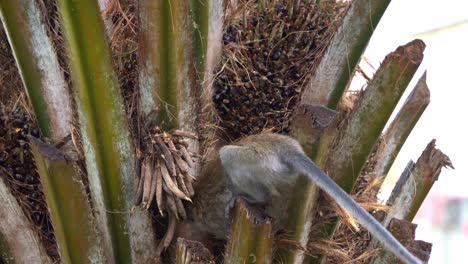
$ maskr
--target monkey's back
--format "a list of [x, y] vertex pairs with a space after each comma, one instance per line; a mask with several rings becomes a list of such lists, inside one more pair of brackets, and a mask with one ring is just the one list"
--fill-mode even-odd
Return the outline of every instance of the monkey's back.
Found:
[[289, 137], [277, 134], [266, 133], [249, 136], [220, 149], [219, 155], [225, 175], [222, 179], [216, 179], [216, 184], [212, 182], [196, 195], [194, 208], [195, 221], [204, 225], [203, 229], [212, 233], [220, 239], [228, 233], [229, 221], [225, 217], [223, 209], [232, 195], [242, 195], [251, 197], [254, 202], [265, 204], [267, 213], [275, 219], [275, 230], [282, 228], [287, 217], [286, 211], [291, 195], [291, 185], [295, 183], [295, 175], [292, 175], [289, 167], [284, 164], [282, 155], [286, 153], [303, 152], [301, 147], [297, 141]]
[[245, 146], [253, 147], [257, 149], [257, 155], [277, 155], [289, 152], [303, 152], [302, 148], [298, 141], [290, 137], [283, 135], [263, 132], [265, 133], [262, 133], [245, 137], [236, 142], [232, 143], [232, 145]]
[[291, 155], [293, 153], [302, 153], [302, 149], [298, 142], [290, 137], [269, 133], [263, 133], [256, 135], [248, 136], [230, 145], [221, 148], [220, 153], [221, 162], [229, 180], [237, 194], [245, 195], [251, 198], [258, 203], [265, 203], [271, 200], [273, 196], [279, 196], [282, 185], [289, 185], [293, 184], [297, 175], [295, 175], [285, 160], [285, 156]]

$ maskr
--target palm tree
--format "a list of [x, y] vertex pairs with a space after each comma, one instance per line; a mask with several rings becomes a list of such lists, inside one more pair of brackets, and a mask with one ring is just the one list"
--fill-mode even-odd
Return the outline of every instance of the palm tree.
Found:
[[[403, 143], [429, 102], [427, 87], [422, 77], [400, 114], [382, 134], [392, 112], [423, 58], [424, 42], [416, 40], [400, 47], [388, 55], [363, 92], [356, 96], [345, 92], [358, 67], [358, 62], [374, 30], [390, 1], [355, 0], [348, 3], [329, 1], [241, 1], [201, 0], [192, 1], [72, 0], [0, 0], [0, 14], [16, 66], [12, 62], [8, 47], [2, 43], [2, 60], [15, 81], [21, 79], [27, 95], [11, 103], [12, 92], [2, 96], [0, 152], [17, 150], [26, 154], [0, 159], [0, 195], [5, 203], [1, 205], [0, 248], [1, 256], [6, 263], [90, 262], [149, 263], [163, 255], [168, 262], [171, 254], [162, 254], [175, 241], [174, 234], [190, 211], [201, 221], [211, 213], [199, 209], [214, 202], [214, 207], [223, 207], [224, 193], [229, 192], [215, 163], [217, 150], [223, 143], [266, 130], [288, 134], [298, 139], [310, 157], [348, 192], [352, 192], [376, 210], [378, 184], [369, 184], [384, 177]], [[237, 207], [225, 253], [218, 248], [211, 251], [219, 261], [223, 254], [226, 262], [251, 258], [268, 263], [274, 258], [290, 263], [337, 261], [394, 257], [376, 252], [377, 243], [364, 243], [358, 235], [347, 232], [352, 220], [338, 221], [335, 207], [326, 206], [327, 199], [314, 185], [301, 179], [291, 194], [287, 217], [274, 220], [283, 224], [287, 235], [274, 238], [270, 221], [261, 224], [253, 223], [242, 204]], [[411, 221], [443, 165], [450, 165], [450, 160], [431, 144], [426, 155], [437, 153], [438, 160], [417, 162], [403, 187], [415, 181], [417, 190], [403, 219]], [[214, 257], [197, 242], [177, 238], [176, 257], [178, 263], [189, 263], [197, 258], [212, 262]], [[420, 258], [428, 259], [426, 244], [414, 242], [414, 237], [402, 237]], [[383, 222], [397, 233], [409, 223], [390, 221], [398, 212], [390, 210]], [[15, 175], [23, 175], [24, 161], [32, 163], [28, 170], [40, 174], [40, 185], [34, 173], [29, 181]], [[36, 194], [36, 200], [47, 202], [36, 208], [21, 193]], [[27, 193], [21, 181], [35, 187]], [[396, 192], [392, 201], [401, 200], [401, 192]], [[34, 222], [37, 208], [41, 212], [39, 221]], [[11, 88], [18, 81], [1, 84]], [[273, 255], [273, 246], [280, 249]], [[244, 243], [249, 236], [252, 242]], [[337, 243], [345, 240], [353, 243]]]

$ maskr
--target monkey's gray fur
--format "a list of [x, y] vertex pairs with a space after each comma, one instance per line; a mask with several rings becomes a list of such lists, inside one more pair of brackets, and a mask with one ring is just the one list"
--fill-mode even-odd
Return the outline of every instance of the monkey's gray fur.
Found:
[[409, 264], [418, 264], [422, 262], [414, 256], [391, 235], [378, 221], [359, 205], [330, 178], [315, 165], [304, 153], [299, 143], [290, 137], [268, 133], [263, 133], [258, 135], [248, 136], [232, 144], [222, 147], [219, 152], [222, 165], [229, 182], [229, 187], [233, 194], [248, 197], [248, 201], [260, 204], [266, 204], [281, 201], [281, 199], [274, 199], [282, 195], [283, 186], [292, 185], [300, 174], [306, 175], [321, 189], [331, 197], [351, 215], [387, 248], [393, 252], [397, 257]]

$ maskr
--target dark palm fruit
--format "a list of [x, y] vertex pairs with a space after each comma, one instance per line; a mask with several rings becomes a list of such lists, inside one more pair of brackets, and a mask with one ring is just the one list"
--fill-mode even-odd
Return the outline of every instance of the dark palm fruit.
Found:
[[39, 137], [40, 135], [39, 134], [39, 130], [35, 128], [31, 130], [31, 135], [35, 137]]
[[[223, 61], [215, 71], [214, 92], [212, 98], [221, 121], [221, 125], [231, 139], [269, 129], [281, 133], [288, 132], [288, 122], [295, 105], [316, 61], [325, 48], [328, 41], [323, 41], [331, 36], [332, 31], [328, 30], [333, 23], [330, 18], [336, 16], [330, 15], [333, 10], [324, 10], [315, 5], [308, 3], [296, 3], [293, 8], [289, 2], [276, 1], [272, 6], [266, 7], [251, 5], [243, 13], [227, 19], [230, 23], [225, 29], [224, 36]], [[318, 33], [317, 28], [323, 29]]]
[[11, 124], [13, 128], [22, 128], [23, 126], [24, 125], [25, 125], [23, 121], [20, 119], [17, 118], [13, 120]]
[[41, 214], [37, 212], [34, 212], [32, 215], [33, 220], [36, 224], [40, 224], [42, 219]]
[[15, 179], [19, 181], [20, 182], [24, 182], [25, 178], [23, 174], [17, 174], [19, 173], [15, 174]]
[[6, 162], [6, 161], [8, 157], [8, 153], [6, 152], [1, 152], [0, 155], [0, 163]]
[[25, 180], [27, 184], [28, 182], [30, 184], [34, 182], [34, 178], [30, 175], [29, 174], [25, 176]]

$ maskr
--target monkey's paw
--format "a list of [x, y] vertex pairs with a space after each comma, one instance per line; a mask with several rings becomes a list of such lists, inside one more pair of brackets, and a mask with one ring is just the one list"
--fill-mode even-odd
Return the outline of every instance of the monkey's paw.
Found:
[[230, 199], [225, 208], [225, 216], [228, 220], [232, 218], [232, 212], [235, 207], [236, 203], [243, 202], [245, 206], [245, 207], [251, 214], [252, 215], [254, 224], [261, 224], [272, 218], [265, 212], [265, 206], [262, 204], [256, 203], [253, 201], [248, 197], [241, 195], [237, 195], [239, 196], [234, 196]]

